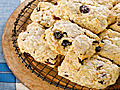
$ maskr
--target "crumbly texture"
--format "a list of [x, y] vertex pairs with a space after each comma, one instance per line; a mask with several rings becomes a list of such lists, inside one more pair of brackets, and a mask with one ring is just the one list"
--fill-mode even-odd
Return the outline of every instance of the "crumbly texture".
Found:
[[98, 46], [99, 48], [100, 42], [95, 43], [93, 43], [97, 41], [94, 39], [92, 39], [85, 35], [80, 35], [76, 37], [72, 43], [72, 49], [70, 50], [74, 51], [74, 52], [77, 58], [78, 56], [81, 60], [82, 61], [85, 59], [89, 59], [97, 52], [96, 49]]
[[100, 52], [98, 53], [102, 56], [108, 58], [114, 61], [115, 63], [120, 65], [120, 33], [113, 31], [109, 29], [110, 30], [107, 30], [101, 34], [100, 33], [100, 38], [104, 40], [104, 44], [103, 47], [102, 47]]
[[[81, 3], [76, 1], [77, 0], [64, 0], [64, 2], [60, 2], [58, 6], [59, 7], [55, 9], [58, 9], [54, 11], [61, 12], [61, 13], [53, 13], [57, 16], [61, 18], [68, 19], [72, 20], [73, 21], [79, 25], [83, 27], [88, 29], [97, 34], [103, 31], [107, 26], [115, 21], [115, 15], [107, 8], [109, 7], [105, 7], [102, 5], [97, 6], [87, 5], [85, 3], [85, 5]], [[60, 9], [64, 8], [64, 11], [64, 12], [62, 12], [63, 10]], [[61, 14], [63, 13], [63, 15]]]
[[[45, 43], [48, 44], [53, 51], [54, 49], [54, 51], [63, 55], [66, 55], [74, 46], [75, 48], [76, 43], [75, 42], [74, 40], [78, 40], [76, 39], [75, 38], [80, 35], [84, 35], [85, 36], [85, 40], [84, 38], [83, 43], [82, 42], [80, 43], [79, 41], [79, 43], [83, 45], [78, 46], [80, 47], [80, 46], [84, 45], [84, 41], [87, 44], [88, 41], [86, 40], [89, 40], [91, 44], [89, 44], [92, 46], [88, 46], [90, 45], [88, 44], [87, 50], [89, 50], [89, 47], [93, 46], [92, 45], [92, 41], [99, 40], [100, 40], [98, 36], [89, 31], [85, 29], [83, 29], [76, 24], [74, 24], [69, 21], [62, 20], [57, 22], [56, 22], [53, 27], [52, 27], [49, 29], [45, 31], [45, 35], [43, 35], [43, 42], [47, 42]], [[91, 49], [94, 50], [93, 52], [93, 54], [95, 50], [96, 49]], [[83, 52], [84, 54], [86, 53], [84, 52]], [[75, 43], [75, 45], [73, 44]], [[95, 46], [97, 46], [96, 44]], [[90, 39], [91, 38], [93, 39]], [[81, 53], [82, 55], [82, 52]]]
[[117, 65], [113, 64], [108, 60], [104, 58], [102, 58], [99, 56], [95, 55], [94, 57], [89, 60], [84, 61], [82, 66], [81, 63], [78, 62], [78, 59], [69, 57], [69, 56], [66, 58], [65, 59], [61, 65], [61, 66], [58, 67], [58, 75], [65, 77], [67, 79], [71, 80], [71, 81], [79, 84], [83, 86], [85, 86], [91, 88], [101, 89], [106, 88], [106, 87], [115, 83], [119, 76], [119, 67]]
[[53, 25], [55, 21], [52, 15], [53, 11], [54, 13], [55, 6], [50, 3], [46, 2], [40, 2], [37, 7], [36, 7], [31, 15], [31, 20], [35, 22], [37, 22], [42, 25], [46, 27], [49, 27]]
[[120, 32], [120, 3], [118, 4], [112, 9], [113, 13], [117, 16], [116, 21], [117, 22], [109, 27], [116, 31]]
[[110, 28], [118, 32], [120, 32], [120, 26], [117, 25], [120, 23], [120, 22], [117, 21], [116, 23], [110, 26]]
[[115, 0], [93, 0], [96, 2], [101, 5], [107, 6], [109, 9], [113, 8], [117, 3], [117, 1]]
[[[103, 5], [104, 7], [108, 7], [110, 9], [114, 7], [117, 3], [117, 1], [115, 0], [66, 0], [71, 2], [72, 1], [76, 3], [86, 4], [87, 5], [98, 6]], [[59, 3], [67, 1], [65, 0], [59, 0]]]
[[52, 67], [54, 67], [63, 60], [63, 58], [60, 54], [56, 53], [53, 51], [46, 45], [42, 42], [41, 41], [41, 35], [43, 35], [45, 31], [42, 27], [42, 26], [37, 23], [33, 23], [35, 22], [31, 23], [30, 26], [29, 24], [26, 31], [25, 32], [21, 32], [19, 35], [18, 40], [18, 45], [20, 49], [20, 50], [23, 54], [25, 52], [30, 54], [36, 61], [44, 63]]

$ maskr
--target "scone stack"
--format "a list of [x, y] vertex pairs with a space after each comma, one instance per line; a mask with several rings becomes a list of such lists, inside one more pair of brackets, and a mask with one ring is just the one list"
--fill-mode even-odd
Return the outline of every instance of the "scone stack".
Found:
[[28, 53], [37, 61], [48, 65], [54, 68], [54, 67], [58, 67], [58, 75], [62, 76], [67, 79], [71, 80], [71, 81], [83, 86], [89, 87], [90, 88], [103, 89], [110, 85], [116, 84], [115, 83], [119, 76], [120, 54], [120, 3], [117, 2], [117, 0], [59, 0], [55, 5], [49, 2], [40, 2], [31, 15], [31, 19], [33, 22], [27, 26], [27, 30], [25, 32], [21, 32], [19, 35], [18, 40], [18, 45], [22, 53]]

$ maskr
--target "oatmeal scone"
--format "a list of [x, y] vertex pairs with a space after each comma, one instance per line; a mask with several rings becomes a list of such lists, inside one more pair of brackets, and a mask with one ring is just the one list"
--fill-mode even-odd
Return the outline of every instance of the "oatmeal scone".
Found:
[[102, 48], [101, 49], [101, 50], [98, 54], [102, 56], [110, 59], [114, 61], [112, 62], [116, 62], [115, 63], [120, 65], [120, 33], [113, 31], [109, 29], [107, 30], [101, 34], [100, 33], [100, 38], [103, 39], [104, 44]]
[[116, 23], [110, 26], [110, 28], [111, 28], [116, 31], [120, 32], [120, 3], [116, 5], [112, 10], [117, 17], [116, 19]]
[[48, 2], [39, 2], [38, 6], [36, 7], [31, 15], [31, 19], [32, 21], [37, 22], [42, 25], [46, 27], [49, 27], [53, 25], [55, 21], [56, 20], [60, 20], [60, 18], [59, 17], [55, 17], [53, 14], [55, 7], [55, 6]]
[[[102, 5], [96, 6], [92, 5], [94, 6], [91, 5], [83, 4], [80, 2], [76, 2], [76, 0], [65, 0], [65, 2], [60, 2], [60, 3], [56, 9], [54, 13], [54, 15], [56, 15], [58, 17], [66, 19], [69, 19], [74, 22], [83, 27], [88, 29], [92, 31], [92, 32], [97, 34], [101, 32], [105, 29], [106, 29], [106, 27], [115, 21], [115, 17], [116, 17], [108, 8]], [[61, 11], [63, 11], [62, 9], [64, 8], [64, 12]]]
[[[90, 50], [93, 50], [91, 51], [90, 51], [92, 54], [95, 53], [95, 48], [98, 47], [99, 43], [100, 45], [99, 40], [100, 40], [98, 36], [89, 31], [90, 30], [83, 29], [76, 24], [72, 23], [69, 21], [68, 21], [63, 20], [56, 22], [51, 28], [45, 31], [45, 35], [43, 35], [43, 42], [46, 42], [52, 50], [63, 55], [66, 55], [68, 51], [69, 52], [73, 47], [77, 47], [75, 46], [76, 45], [78, 44], [79, 49], [84, 50], [81, 48], [82, 46], [85, 50], [83, 51], [85, 52], [79, 51], [79, 54], [83, 54], [85, 57], [84, 53], [85, 55], [86, 50], [88, 50], [88, 52], [89, 52], [89, 48], [91, 48]], [[77, 38], [81, 40], [80, 42], [76, 39], [75, 38], [80, 35], [84, 35], [82, 36], [84, 37], [80, 36], [82, 38]], [[84, 47], [84, 44], [88, 45], [86, 46], [88, 47]], [[95, 40], [97, 42], [94, 42]], [[73, 44], [74, 44], [76, 44], [74, 46]], [[90, 52], [89, 55], [90, 53], [90, 57], [91, 56]], [[78, 52], [77, 50], [76, 52]], [[88, 54], [87, 52], [86, 54]], [[74, 41], [75, 40], [77, 41]], [[76, 43], [77, 42], [79, 43]], [[94, 43], [94, 46], [93, 44]]]
[[[113, 64], [108, 60], [97, 55], [94, 56], [90, 59], [83, 62], [83, 66], [81, 63], [80, 59], [76, 57], [77, 58], [73, 58], [70, 54], [67, 58], [66, 56], [65, 59], [62, 63], [61, 66], [58, 67], [58, 75], [62, 76], [67, 79], [71, 80], [71, 81], [81, 85], [84, 86], [91, 88], [102, 89], [106, 88], [106, 87], [115, 83], [119, 76], [119, 67], [117, 65]], [[69, 57], [70, 56], [72, 57]]]
[[37, 23], [32, 22], [34, 23], [29, 24], [26, 31], [24, 32], [22, 32], [20, 33], [17, 41], [18, 41], [18, 45], [20, 49], [20, 50], [22, 53], [26, 52], [24, 53], [29, 53], [36, 61], [44, 63], [52, 67], [54, 67], [58, 65], [59, 65], [64, 58], [65, 57], [53, 51], [46, 45], [42, 42], [41, 41], [41, 35], [43, 35], [45, 31], [42, 26]]

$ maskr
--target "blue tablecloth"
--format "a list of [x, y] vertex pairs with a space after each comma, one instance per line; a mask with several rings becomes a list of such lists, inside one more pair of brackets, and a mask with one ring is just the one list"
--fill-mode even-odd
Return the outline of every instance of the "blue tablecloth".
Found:
[[26, 88], [24, 88], [24, 86], [20, 83], [9, 69], [4, 59], [2, 49], [2, 34], [4, 29], [5, 23], [6, 25], [7, 20], [10, 16], [12, 13], [17, 7], [20, 3], [20, 1], [18, 0], [0, 0], [0, 90], [26, 90]]

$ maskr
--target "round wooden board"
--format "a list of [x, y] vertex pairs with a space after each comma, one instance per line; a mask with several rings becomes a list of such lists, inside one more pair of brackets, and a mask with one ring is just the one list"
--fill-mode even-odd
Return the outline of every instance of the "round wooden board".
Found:
[[26, 86], [31, 90], [64, 90], [58, 87], [54, 87], [56, 86], [51, 85], [48, 83], [44, 81], [35, 75], [36, 74], [31, 73], [31, 71], [25, 67], [25, 66], [17, 55], [13, 47], [12, 40], [12, 31], [14, 28], [14, 23], [16, 18], [20, 12], [23, 7], [26, 6], [29, 1], [32, 1], [30, 0], [26, 0], [26, 1], [22, 3], [22, 4], [18, 6], [16, 10], [13, 12], [8, 20], [4, 29], [3, 36], [2, 35], [2, 40], [3, 54], [6, 61], [10, 69], [13, 73], [18, 79], [19, 80]]

